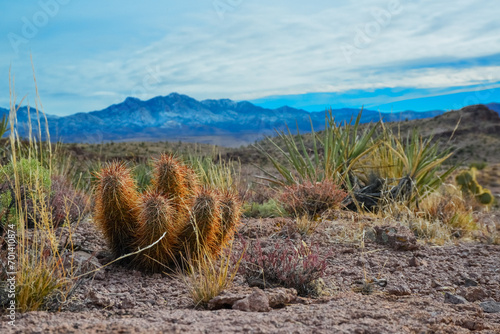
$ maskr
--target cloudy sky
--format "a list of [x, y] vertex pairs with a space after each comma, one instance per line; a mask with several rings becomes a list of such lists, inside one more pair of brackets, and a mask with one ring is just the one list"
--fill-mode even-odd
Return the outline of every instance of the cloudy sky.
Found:
[[[0, 106], [9, 107], [9, 67], [15, 78], [15, 88], [19, 99], [25, 95], [33, 103], [34, 95], [30, 53], [33, 59], [39, 91], [46, 113], [61, 115], [84, 111], [99, 110], [132, 96], [144, 99], [176, 92], [189, 95], [197, 99], [216, 98], [230, 98], [236, 100], [251, 100], [270, 107], [286, 104], [311, 110], [323, 110], [326, 106], [373, 107], [385, 110], [401, 104], [400, 100], [411, 100], [413, 109], [452, 108], [461, 104], [500, 101], [500, 24], [497, 0], [318, 0], [314, 1], [292, 0], [194, 0], [190, 1], [156, 0], [133, 1], [125, 0], [41, 0], [37, 1], [3, 1], [0, 5]], [[426, 100], [414, 100], [423, 97], [434, 97]]]

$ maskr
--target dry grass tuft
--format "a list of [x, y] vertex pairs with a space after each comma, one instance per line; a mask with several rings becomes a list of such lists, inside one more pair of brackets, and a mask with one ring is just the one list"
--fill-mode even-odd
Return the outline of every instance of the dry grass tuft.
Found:
[[217, 296], [231, 285], [238, 271], [244, 252], [242, 252], [239, 258], [234, 260], [231, 255], [233, 250], [232, 242], [228, 247], [222, 250], [222, 255], [216, 259], [212, 257], [211, 250], [202, 247], [202, 254], [193, 257], [188, 253], [187, 259], [183, 259], [184, 267], [177, 266], [178, 276], [182, 279], [186, 286], [189, 294], [196, 306], [206, 307], [209, 301], [213, 298]]
[[420, 208], [423, 213], [424, 218], [431, 223], [438, 221], [450, 228], [453, 235], [457, 237], [467, 235], [478, 228], [477, 223], [473, 216], [473, 209], [463, 197], [461, 193], [451, 185], [441, 188], [441, 191], [434, 193], [422, 201]]
[[[21, 139], [17, 134], [17, 112], [23, 101], [16, 103], [12, 77], [11, 82], [9, 123], [10, 127], [9, 148], [9, 162], [12, 166], [13, 175], [11, 189], [14, 196], [15, 215], [9, 216], [5, 226], [7, 234], [0, 237], [3, 245], [9, 238], [18, 242], [15, 244], [9, 243], [10, 247], [0, 250], [0, 257], [2, 261], [9, 259], [9, 264], [1, 269], [0, 276], [3, 282], [15, 276], [15, 306], [17, 311], [22, 312], [41, 310], [58, 310], [72, 293], [76, 279], [72, 262], [67, 260], [73, 255], [71, 222], [77, 224], [83, 217], [79, 213], [76, 218], [70, 205], [61, 205], [71, 200], [64, 191], [55, 203], [48, 201], [50, 194], [40, 176], [40, 168], [46, 168], [50, 177], [54, 176], [56, 157], [52, 148], [47, 123], [37, 90], [35, 95], [36, 115], [33, 120], [38, 122], [38, 129], [34, 131], [30, 126], [28, 139]], [[23, 178], [20, 174], [20, 162], [24, 159], [40, 162], [29, 167], [30, 178]], [[54, 218], [58, 218], [58, 223], [68, 229], [68, 238], [62, 243], [58, 236], [54, 222]], [[52, 204], [60, 205], [55, 217]], [[30, 201], [22, 200], [27, 191]], [[28, 104], [28, 118], [33, 116]], [[31, 228], [27, 228], [28, 222], [32, 223]], [[46, 127], [41, 127], [44, 119]], [[42, 138], [48, 141], [43, 144]]]

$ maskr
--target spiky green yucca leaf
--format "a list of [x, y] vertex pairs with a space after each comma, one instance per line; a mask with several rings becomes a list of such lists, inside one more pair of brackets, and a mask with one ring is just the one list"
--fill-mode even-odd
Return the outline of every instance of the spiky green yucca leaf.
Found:
[[281, 163], [278, 158], [274, 157], [260, 146], [256, 146], [271, 162], [280, 175], [278, 177], [264, 170], [265, 175], [264, 179], [280, 186], [298, 184], [308, 181], [313, 183], [322, 181], [326, 179], [349, 185], [349, 174], [354, 173], [359, 160], [376, 148], [379, 143], [379, 136], [375, 135], [379, 123], [367, 127], [361, 132], [360, 125], [362, 110], [358, 115], [355, 121], [346, 122], [342, 125], [336, 122], [331, 110], [325, 114], [325, 129], [321, 134], [315, 133], [311, 121], [312, 152], [308, 151], [302, 135], [298, 132], [296, 140], [287, 126], [287, 132], [277, 132], [278, 136], [276, 140], [269, 138], [267, 139], [285, 160], [286, 164]]
[[384, 141], [384, 144], [394, 153], [398, 161], [395, 166], [399, 165], [401, 174], [397, 177], [408, 177], [412, 179], [417, 192], [411, 196], [412, 201], [418, 197], [423, 198], [433, 191], [437, 189], [444, 181], [456, 168], [455, 166], [448, 167], [441, 171], [442, 165], [453, 153], [449, 150], [440, 151], [437, 143], [432, 143], [432, 137], [424, 139], [418, 134], [417, 130], [414, 129], [404, 142], [391, 133], [389, 135], [390, 139]]

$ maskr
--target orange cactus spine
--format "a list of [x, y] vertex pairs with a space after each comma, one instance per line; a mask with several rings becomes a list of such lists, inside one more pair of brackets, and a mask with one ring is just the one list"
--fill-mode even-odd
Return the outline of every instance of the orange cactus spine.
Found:
[[218, 251], [218, 234], [220, 230], [221, 217], [220, 210], [220, 203], [219, 198], [215, 191], [208, 188], [202, 188], [198, 193], [194, 201], [191, 214], [191, 218], [184, 228], [181, 238], [187, 251], [191, 256], [196, 257], [203, 253], [207, 253], [212, 256]]
[[[139, 220], [141, 223], [136, 234], [136, 248], [143, 249], [151, 245], [158, 240], [160, 241], [152, 247], [148, 248], [136, 255], [133, 261], [133, 266], [147, 272], [161, 272], [171, 263], [174, 258], [179, 242], [178, 237], [182, 228], [177, 218], [176, 212], [171, 200], [161, 195], [155, 191], [151, 190], [145, 192], [141, 197]], [[160, 239], [165, 234], [161, 241]]]
[[187, 186], [187, 173], [186, 169], [180, 161], [171, 155], [166, 154], [162, 154], [159, 159], [154, 162], [154, 174], [152, 182], [153, 188], [157, 193], [171, 199], [173, 205], [180, 221], [187, 221], [189, 218], [189, 208], [192, 203], [191, 199], [192, 197]]
[[238, 198], [235, 194], [230, 191], [226, 190], [221, 193], [220, 197], [220, 201], [221, 221], [218, 242], [221, 248], [224, 248], [233, 237], [240, 219], [241, 215], [241, 204]]
[[113, 162], [106, 165], [97, 176], [99, 181], [96, 192], [95, 220], [106, 238], [115, 257], [119, 257], [133, 251], [133, 247], [135, 236], [135, 231], [139, 228], [138, 209], [139, 195], [136, 190], [135, 184], [130, 171], [123, 163], [117, 162]]

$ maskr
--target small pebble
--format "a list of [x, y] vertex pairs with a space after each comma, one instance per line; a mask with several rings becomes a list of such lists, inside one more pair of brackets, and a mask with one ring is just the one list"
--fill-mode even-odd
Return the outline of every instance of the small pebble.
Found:
[[467, 300], [464, 298], [460, 296], [451, 294], [452, 293], [446, 292], [444, 298], [444, 302], [450, 304], [463, 304], [467, 303]]

